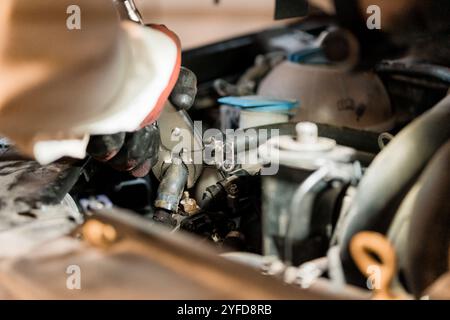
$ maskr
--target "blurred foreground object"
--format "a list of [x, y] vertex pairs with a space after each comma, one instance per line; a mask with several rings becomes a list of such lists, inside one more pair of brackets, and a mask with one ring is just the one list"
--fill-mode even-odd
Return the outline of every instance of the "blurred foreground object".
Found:
[[440, 278], [427, 290], [426, 294], [429, 299], [434, 300], [450, 300], [450, 271]]
[[294, 18], [308, 15], [308, 4], [307, 0], [299, 0], [295, 1], [287, 0], [276, 0], [275, 15], [275, 19], [281, 19]]
[[[0, 33], [0, 82], [2, 89], [0, 96], [0, 132], [13, 140], [21, 151], [45, 164], [64, 156], [84, 158], [90, 135], [115, 134], [119, 132], [132, 132], [154, 122], [158, 117], [178, 78], [181, 56], [178, 38], [163, 26], [144, 27], [133, 22], [120, 22], [112, 2], [108, 0], [91, 1], [85, 0], [48, 0], [37, 3], [24, 0], [1, 1], [0, 8], [2, 15]], [[81, 13], [79, 29], [69, 29], [65, 21], [71, 16], [66, 13], [71, 6], [79, 6]]]
[[[221, 257], [205, 243], [186, 235], [166, 233], [164, 229], [154, 225], [142, 218], [121, 210], [111, 209], [93, 212], [92, 218], [74, 234], [80, 236], [82, 240], [70, 237], [55, 237], [54, 241], [42, 245], [26, 255], [18, 255], [0, 264], [0, 290], [5, 291], [10, 298], [23, 299], [192, 299], [337, 299], [346, 297], [315, 290], [301, 290], [292, 286], [286, 286], [282, 281], [256, 273], [253, 269], [228, 261]], [[70, 289], [72, 276], [65, 272], [70, 265], [81, 271], [80, 290]]]

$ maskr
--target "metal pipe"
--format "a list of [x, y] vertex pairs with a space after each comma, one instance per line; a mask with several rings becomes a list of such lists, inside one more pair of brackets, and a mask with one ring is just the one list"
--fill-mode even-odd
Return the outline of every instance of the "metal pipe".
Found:
[[157, 192], [157, 196], [155, 202], [155, 207], [158, 209], [162, 209], [171, 212], [176, 213], [178, 210], [178, 206], [188, 179], [188, 170], [186, 166], [182, 163], [172, 163], [168, 168], [164, 174], [163, 178], [160, 184]]
[[286, 264], [291, 264], [293, 261], [294, 239], [298, 239], [302, 240], [306, 238], [309, 229], [313, 203], [309, 197], [315, 197], [314, 189], [321, 189], [326, 185], [323, 181], [328, 175], [330, 172], [328, 166], [324, 166], [309, 176], [298, 188], [295, 192], [289, 207], [289, 214], [284, 244], [284, 260]]

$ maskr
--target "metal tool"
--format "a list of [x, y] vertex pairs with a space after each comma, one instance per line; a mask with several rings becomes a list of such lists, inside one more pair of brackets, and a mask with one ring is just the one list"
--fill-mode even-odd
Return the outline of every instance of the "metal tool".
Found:
[[121, 19], [126, 20], [130, 20], [143, 25], [144, 24], [142, 16], [136, 6], [134, 2], [134, 0], [114, 0], [114, 3], [116, 7], [121, 18]]

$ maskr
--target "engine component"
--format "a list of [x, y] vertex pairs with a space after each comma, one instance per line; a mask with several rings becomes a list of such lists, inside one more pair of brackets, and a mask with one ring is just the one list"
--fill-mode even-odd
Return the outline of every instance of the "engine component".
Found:
[[416, 196], [414, 204], [411, 211], [411, 218], [406, 242], [405, 263], [405, 276], [408, 286], [417, 298], [421, 297], [427, 287], [428, 287], [442, 275], [450, 269], [450, 203], [448, 200], [448, 193], [450, 189], [450, 142], [448, 142], [435, 156], [422, 175], [419, 181], [421, 187]]
[[400, 201], [437, 150], [450, 138], [450, 96], [448, 96], [431, 110], [415, 121], [401, 132], [397, 136], [377, 157], [369, 168], [358, 187], [358, 191], [351, 207], [348, 212], [341, 236], [341, 258], [345, 267], [347, 280], [354, 284], [360, 284], [364, 281], [349, 257], [349, 243], [352, 237], [360, 231], [369, 230], [385, 233], [394, 216]]
[[170, 96], [170, 101], [174, 106], [180, 110], [189, 110], [194, 103], [197, 92], [197, 79], [195, 74], [187, 68], [181, 67], [179, 77], [177, 83], [174, 88]]
[[360, 49], [358, 41], [356, 37], [352, 33], [345, 29], [337, 28], [332, 28], [325, 36], [321, 44], [321, 48], [326, 59], [341, 68], [346, 70], [350, 70], [355, 67], [358, 63], [360, 58]]
[[[236, 108], [238, 111], [237, 117], [239, 117], [239, 129], [245, 129], [272, 124], [283, 123], [287, 123], [291, 115], [294, 113], [298, 103], [297, 101], [291, 101], [278, 100], [270, 98], [266, 98], [261, 96], [245, 96], [241, 97], [227, 97], [219, 99], [219, 102], [222, 103], [221, 110], [222, 117], [228, 113], [235, 116], [236, 112], [228, 112], [228, 108]], [[222, 123], [223, 130], [236, 128], [228, 127]], [[233, 123], [229, 119], [225, 119], [224, 123]]]
[[327, 66], [323, 66], [298, 64], [286, 61], [278, 65], [262, 82], [258, 90], [259, 95], [275, 97], [279, 99], [292, 99], [300, 102], [300, 107], [297, 114], [292, 121], [308, 121], [352, 128], [369, 130], [379, 132], [388, 131], [396, 124], [388, 95], [380, 79], [374, 74], [369, 72], [363, 73], [350, 73]]
[[183, 198], [180, 203], [182, 205], [183, 209], [184, 212], [190, 216], [191, 216], [199, 212], [200, 211], [200, 207], [197, 204], [196, 200], [190, 197], [189, 191], [188, 193], [187, 191], [183, 193]]
[[238, 81], [236, 85], [231, 84], [222, 79], [219, 79], [214, 82], [214, 87], [220, 96], [243, 96], [254, 95], [258, 86], [261, 81], [274, 67], [285, 59], [285, 54], [282, 52], [273, 52], [265, 55], [258, 55], [255, 59], [254, 65], [245, 72]]
[[297, 128], [297, 137], [284, 136], [273, 138], [259, 148], [259, 153], [264, 160], [279, 163], [279, 171], [276, 176], [263, 176], [263, 217], [264, 255], [274, 255], [287, 262], [296, 265], [326, 255], [333, 228], [335, 210], [316, 210], [318, 199], [331, 190], [338, 190], [331, 201], [335, 205], [339, 200], [342, 192], [355, 176], [355, 171], [351, 161], [354, 150], [350, 148], [337, 145], [334, 140], [318, 137], [318, 127], [312, 123], [298, 123]]
[[180, 160], [179, 163], [172, 163], [165, 172], [162, 180], [159, 186], [155, 203], [155, 207], [157, 211], [154, 216], [155, 221], [172, 224], [171, 213], [177, 213], [179, 204], [188, 179], [188, 171], [186, 166]]
[[165, 106], [159, 121], [161, 139], [161, 145], [159, 159], [158, 163], [153, 168], [153, 172], [160, 181], [164, 173], [173, 161], [173, 158], [181, 157], [187, 168], [188, 174], [187, 187], [192, 188], [201, 174], [203, 169], [202, 161], [193, 161], [196, 159], [202, 159], [203, 149], [202, 134], [195, 126], [185, 109], [177, 110], [173, 105], [169, 104]]

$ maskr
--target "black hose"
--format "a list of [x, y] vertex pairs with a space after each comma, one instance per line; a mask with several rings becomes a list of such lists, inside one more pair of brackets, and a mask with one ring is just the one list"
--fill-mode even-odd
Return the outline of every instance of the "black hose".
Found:
[[346, 277], [349, 282], [356, 285], [362, 285], [364, 281], [362, 275], [357, 269], [351, 258], [349, 251], [349, 244], [354, 235], [361, 231], [370, 230], [385, 234], [391, 222], [400, 202], [426, 165], [437, 151], [450, 137], [450, 96], [448, 96], [436, 106], [408, 126], [377, 156], [359, 185], [357, 194], [345, 220], [341, 248], [341, 257], [346, 273]]
[[450, 68], [445, 67], [436, 65], [421, 63], [407, 63], [395, 61], [391, 62], [390, 61], [379, 64], [376, 68], [377, 73], [386, 73], [402, 75], [425, 78], [437, 80], [438, 81], [450, 85]]

